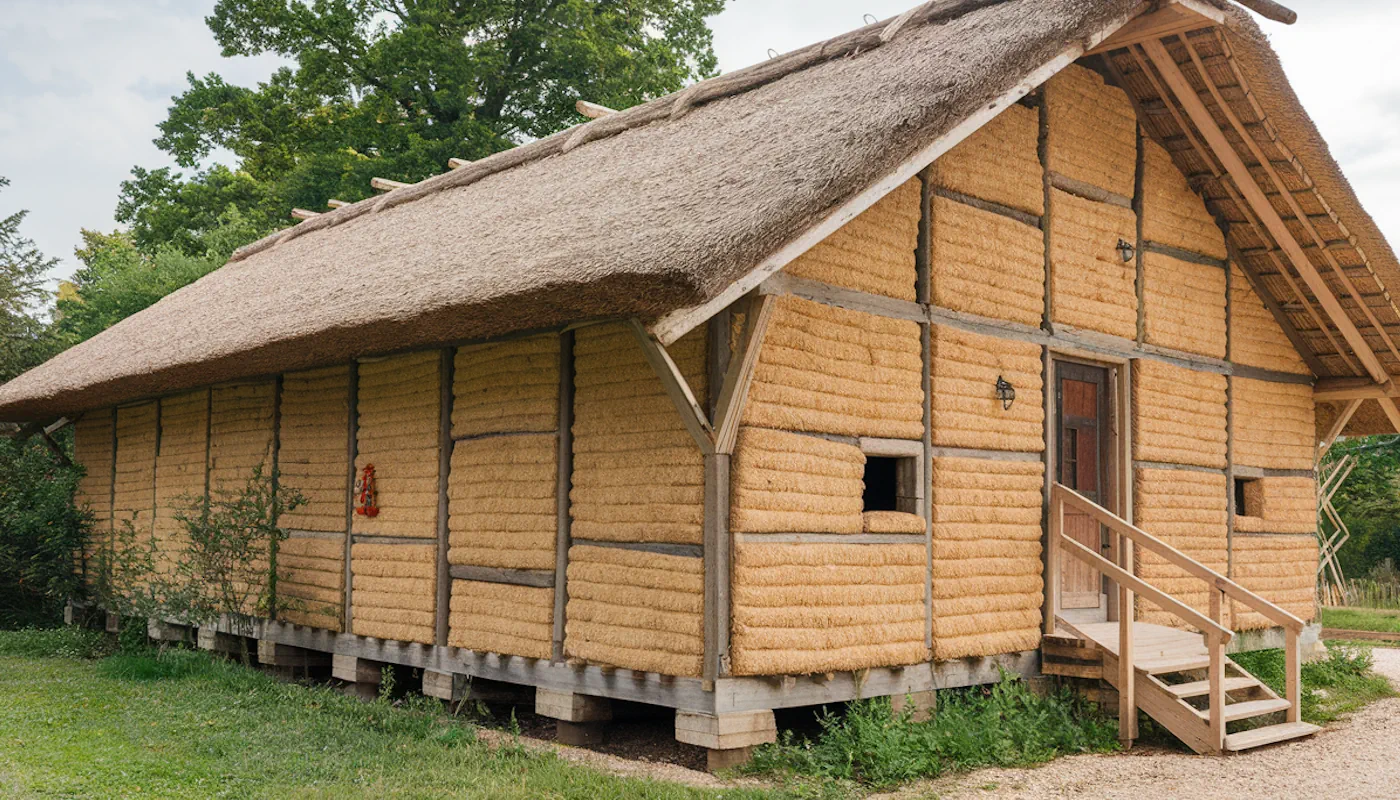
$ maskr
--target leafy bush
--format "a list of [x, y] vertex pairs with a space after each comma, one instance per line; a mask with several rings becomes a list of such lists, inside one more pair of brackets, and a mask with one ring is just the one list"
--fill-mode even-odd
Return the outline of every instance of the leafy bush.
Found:
[[786, 774], [849, 781], [877, 787], [979, 767], [1038, 764], [1068, 753], [1109, 751], [1117, 747], [1115, 722], [1066, 689], [1045, 697], [1033, 693], [1022, 680], [1004, 675], [1001, 682], [990, 686], [939, 692], [937, 714], [928, 722], [913, 722], [911, 708], [894, 715], [888, 697], [849, 703], [843, 714], [825, 711], [819, 720], [821, 731], [815, 739], [805, 741], [785, 731], [778, 743], [759, 748], [745, 772]]
[[[1329, 645], [1328, 658], [1302, 665], [1301, 715], [1304, 720], [1318, 725], [1329, 722], [1370, 702], [1396, 694], [1388, 680], [1372, 671], [1373, 661], [1370, 648]], [[1282, 696], [1285, 690], [1285, 662], [1283, 650], [1275, 649], [1234, 654], [1230, 657], [1244, 669], [1266, 683], [1269, 687]]]
[[32, 438], [24, 442], [0, 439], [0, 628], [43, 627], [61, 623], [65, 601], [79, 592], [81, 585], [75, 566], [75, 554], [80, 552], [87, 535], [88, 517], [73, 506], [73, 496], [81, 470], [61, 465], [39, 440]]
[[30, 628], [0, 633], [0, 656], [39, 658], [98, 659], [111, 654], [116, 646], [111, 637], [100, 631], [69, 626], [60, 628], [42, 629]]

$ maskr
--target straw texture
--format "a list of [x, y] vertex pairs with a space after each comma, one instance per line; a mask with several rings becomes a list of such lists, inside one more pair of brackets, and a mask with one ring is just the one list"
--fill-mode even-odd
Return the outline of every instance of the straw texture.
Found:
[[551, 334], [492, 344], [460, 347], [455, 355], [452, 431], [454, 436], [469, 436], [508, 431], [554, 431], [558, 428], [559, 336]]
[[449, 477], [449, 524], [450, 538], [449, 563], [523, 569], [553, 569], [555, 561], [557, 474], [557, 438], [546, 433], [466, 440], [455, 443]]
[[1124, 263], [1116, 248], [1118, 240], [1136, 241], [1136, 219], [1133, 211], [1118, 206], [1087, 200], [1059, 190], [1052, 190], [1051, 240], [1053, 309], [1054, 322], [1131, 339], [1136, 336], [1136, 269], [1132, 263]]
[[279, 617], [286, 622], [337, 631], [341, 630], [344, 592], [344, 541], [338, 538], [292, 537], [280, 542], [277, 558]]
[[519, 586], [463, 580], [454, 580], [452, 585], [448, 645], [478, 651], [545, 659], [551, 657], [553, 620], [553, 589]]
[[159, 450], [155, 464], [155, 533], [158, 550], [158, 569], [170, 571], [188, 546], [188, 540], [183, 527], [175, 517], [176, 513], [189, 510], [204, 495], [206, 471], [209, 396], [207, 392], [196, 392], [162, 399], [160, 406], [161, 417]]
[[84, 474], [79, 483], [75, 497], [76, 506], [87, 510], [92, 516], [92, 526], [84, 555], [88, 559], [93, 559], [111, 531], [112, 445], [113, 412], [110, 408], [85, 413], [74, 425], [74, 461], [83, 468]]
[[440, 380], [440, 354], [433, 350], [363, 364], [359, 367], [357, 476], [367, 464], [374, 464], [379, 511], [376, 517], [353, 516], [353, 531], [357, 534], [435, 538], [438, 503], [438, 471]]
[[791, 263], [785, 270], [792, 275], [861, 291], [912, 301], [916, 299], [915, 251], [917, 244], [921, 187], [917, 179], [911, 179]]
[[352, 630], [353, 634], [391, 640], [433, 643], [435, 634], [436, 582], [436, 548], [432, 545], [393, 545], [356, 543], [352, 547]]
[[[1134, 503], [1134, 522], [1139, 527], [1215, 571], [1225, 574], [1229, 561], [1227, 490], [1226, 475], [1187, 471], [1137, 468], [1135, 472]], [[1157, 588], [1203, 613], [1210, 609], [1207, 584], [1156, 555], [1139, 548], [1135, 552], [1139, 576]], [[1150, 623], [1180, 627], [1185, 623], [1145, 599], [1140, 599], [1138, 619]]]
[[942, 197], [934, 197], [933, 204], [931, 275], [933, 304], [943, 308], [1037, 326], [1041, 323], [1044, 305], [1044, 244], [1042, 231], [1015, 220]]
[[1312, 469], [1315, 441], [1314, 407], [1311, 386], [1277, 383], [1235, 377], [1232, 384], [1234, 409], [1234, 458], [1239, 465], [1277, 469]]
[[731, 652], [735, 675], [800, 674], [917, 663], [929, 657], [924, 642], [924, 588], [925, 550], [919, 545], [878, 546], [829, 544], [743, 544], [735, 547]]
[[569, 597], [566, 611], [565, 654], [594, 663], [678, 676], [699, 676], [703, 666], [703, 559], [576, 544], [569, 549], [568, 584]]
[[1143, 358], [1133, 363], [1133, 448], [1135, 460], [1195, 465], [1223, 469], [1227, 460], [1227, 413], [1226, 400], [1227, 378], [1222, 375], [1192, 370]]
[[986, 125], [936, 161], [929, 171], [933, 184], [951, 191], [1014, 208], [1037, 216], [1043, 213], [1042, 167], [1038, 155], [1039, 119], [1036, 110], [1012, 104]]
[[922, 365], [918, 324], [824, 305], [793, 297], [778, 298], [761, 350], [744, 419], [749, 426], [845, 435], [913, 439], [922, 436]]
[[[576, 537], [616, 541], [701, 543], [703, 533], [703, 457], [632, 334], [621, 323], [580, 328], [575, 339], [574, 468], [571, 495], [572, 532]], [[706, 394], [706, 345], [703, 328], [667, 348], [702, 405]]]
[[1310, 374], [1310, 370], [1238, 266], [1232, 265], [1230, 316], [1230, 359], [1236, 363], [1298, 374]]
[[1033, 649], [1039, 645], [1043, 593], [1041, 527], [1044, 467], [1039, 462], [1009, 462], [939, 457], [933, 461], [933, 631], [935, 660], [991, 655]]
[[307, 502], [283, 517], [282, 524], [290, 529], [329, 532], [344, 532], [346, 528], [346, 496], [349, 491], [347, 442], [349, 405], [349, 366], [337, 367], [286, 375], [283, 383], [279, 440], [279, 467], [282, 485], [300, 492]]
[[1199, 195], [1192, 190], [1166, 150], [1153, 139], [1144, 136], [1144, 169], [1142, 201], [1143, 233], [1145, 240], [1224, 260], [1227, 254], [1224, 236]]
[[266, 471], [271, 469], [275, 388], [272, 382], [213, 388], [211, 402], [209, 482], [214, 494], [238, 491], [245, 487], [252, 476], [254, 468], [261, 465]]
[[152, 530], [153, 506], [153, 487], [157, 432], [156, 404], [152, 402], [116, 409], [117, 449], [114, 484], [114, 517], [117, 524], [130, 522], [140, 536], [149, 536]]
[[[966, 332], [947, 326], [933, 325], [932, 330], [932, 377], [933, 445], [940, 446], [1031, 452], [1041, 452], [1044, 448], [1041, 350], [1038, 345]], [[998, 376], [1004, 378], [1016, 389], [1016, 398], [1009, 411], [996, 396], [995, 387]]]
[[[1314, 536], [1238, 535], [1233, 540], [1233, 569], [1231, 577], [1245, 588], [1255, 592], [1304, 620], [1311, 621], [1316, 617], [1316, 577], [1318, 558], [1318, 543]], [[1273, 623], [1241, 603], [1233, 602], [1234, 628], [1246, 630], [1273, 627]]]
[[1245, 483], [1246, 507], [1253, 515], [1243, 516], [1244, 509], [1237, 509], [1233, 528], [1238, 532], [1250, 532], [1292, 534], [1314, 533], [1317, 528], [1317, 484], [1312, 478], [1276, 477], [1265, 477]]
[[863, 529], [862, 517], [865, 457], [858, 447], [806, 435], [744, 426], [740, 431], [731, 468], [731, 503], [730, 530], [737, 532], [785, 532], [860, 533]]
[[1226, 357], [1226, 272], [1219, 267], [1186, 262], [1159, 253], [1149, 252], [1144, 255], [1144, 306], [1145, 341], [1150, 344], [1218, 358]]
[[1136, 162], [1136, 114], [1127, 95], [1120, 89], [1107, 85], [1098, 73], [1077, 65], [1070, 65], [1045, 84], [1044, 93], [1049, 118], [1048, 169], [1067, 177], [1082, 181], [1120, 195], [1131, 197], [1134, 193]]
[[926, 532], [926, 523], [924, 518], [914, 513], [891, 511], [867, 511], [862, 514], [863, 533], [911, 534], [922, 534]]

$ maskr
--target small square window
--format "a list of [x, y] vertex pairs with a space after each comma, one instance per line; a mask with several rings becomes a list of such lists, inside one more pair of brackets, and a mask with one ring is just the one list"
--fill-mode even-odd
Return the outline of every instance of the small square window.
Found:
[[912, 457], [867, 456], [864, 475], [863, 511], [895, 511], [907, 513], [919, 513], [918, 502], [918, 460]]
[[1263, 517], [1263, 484], [1259, 479], [1235, 478], [1234, 483], [1234, 496], [1235, 512], [1237, 516], [1258, 517]]

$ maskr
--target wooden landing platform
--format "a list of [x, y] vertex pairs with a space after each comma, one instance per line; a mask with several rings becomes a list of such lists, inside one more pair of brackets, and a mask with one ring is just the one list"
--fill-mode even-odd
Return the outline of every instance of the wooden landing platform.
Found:
[[[1152, 674], [1203, 669], [1209, 666], [1209, 654], [1202, 636], [1198, 633], [1137, 621], [1133, 626], [1134, 667]], [[1116, 658], [1119, 651], [1119, 623], [1115, 621], [1072, 625], [1072, 631]]]

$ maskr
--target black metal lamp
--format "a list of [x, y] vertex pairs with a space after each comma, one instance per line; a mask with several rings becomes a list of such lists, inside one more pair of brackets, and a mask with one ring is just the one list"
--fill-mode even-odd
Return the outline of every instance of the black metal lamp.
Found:
[[1118, 252], [1124, 263], [1130, 263], [1134, 258], [1136, 250], [1134, 245], [1120, 238], [1116, 246]]
[[1014, 387], [1001, 376], [998, 376], [995, 387], [997, 398], [1002, 402], [1004, 410], [1009, 410], [1014, 402], [1016, 395]]

